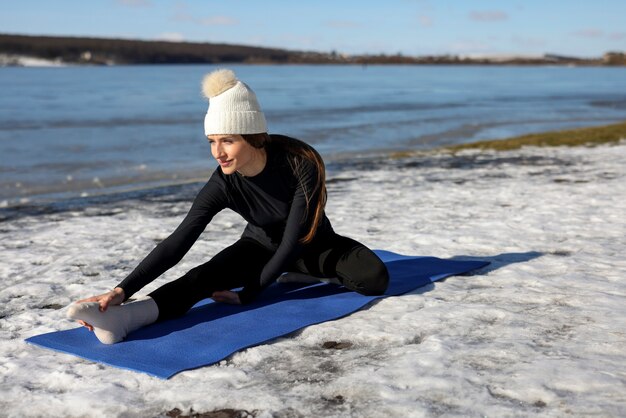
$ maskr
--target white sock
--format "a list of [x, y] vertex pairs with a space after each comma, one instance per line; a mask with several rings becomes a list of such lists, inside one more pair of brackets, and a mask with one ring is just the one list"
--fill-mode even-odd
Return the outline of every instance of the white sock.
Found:
[[121, 341], [131, 332], [144, 326], [151, 324], [157, 320], [159, 311], [155, 301], [151, 297], [147, 296], [134, 301], [120, 305], [110, 305], [104, 313], [100, 311], [98, 302], [75, 303], [70, 306], [67, 312], [67, 317], [76, 320], [82, 320], [93, 326], [96, 337], [104, 344], [113, 344]]

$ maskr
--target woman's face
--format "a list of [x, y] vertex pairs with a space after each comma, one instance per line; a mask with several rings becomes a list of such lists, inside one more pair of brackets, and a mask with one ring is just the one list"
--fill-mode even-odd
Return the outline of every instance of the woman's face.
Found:
[[265, 162], [261, 159], [259, 154], [260, 150], [253, 147], [240, 135], [227, 134], [227, 135], [207, 135], [211, 148], [212, 155], [216, 159], [224, 174], [232, 174], [237, 171], [246, 176], [253, 176], [259, 173], [263, 169]]

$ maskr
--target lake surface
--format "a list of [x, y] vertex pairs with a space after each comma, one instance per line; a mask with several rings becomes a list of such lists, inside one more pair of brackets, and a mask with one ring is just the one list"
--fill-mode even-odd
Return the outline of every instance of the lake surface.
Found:
[[[329, 162], [359, 154], [381, 154], [390, 150], [421, 149], [541, 131], [610, 123], [626, 119], [626, 69], [619, 68], [436, 66], [266, 66], [229, 65], [239, 77], [254, 89], [266, 114], [270, 132], [291, 135], [313, 144]], [[16, 203], [98, 193], [156, 184], [206, 178], [215, 167], [203, 131], [203, 119], [208, 104], [199, 91], [202, 76], [218, 67], [206, 65], [165, 66], [144, 66], [35, 68], [0, 68], [0, 207]]]

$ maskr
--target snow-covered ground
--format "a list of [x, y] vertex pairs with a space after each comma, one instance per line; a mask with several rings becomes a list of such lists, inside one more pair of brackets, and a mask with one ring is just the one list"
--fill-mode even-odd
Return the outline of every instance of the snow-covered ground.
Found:
[[[371, 162], [349, 166], [330, 177], [328, 214], [337, 231], [374, 246], [406, 254], [487, 259], [493, 265], [468, 276], [457, 276], [400, 297], [391, 297], [342, 319], [310, 327], [291, 336], [235, 354], [220, 364], [182, 373], [167, 382], [138, 373], [105, 366], [25, 344], [24, 337], [75, 326], [64, 318], [64, 307], [76, 299], [105, 291], [115, 285], [162, 239], [176, 227], [189, 206], [190, 192], [120, 199], [65, 211], [13, 218], [0, 223], [0, 392], [0, 416], [161, 416], [176, 408], [187, 414], [230, 408], [259, 417], [314, 417], [525, 416], [626, 416], [626, 203], [626, 142], [619, 145], [590, 148], [530, 148], [523, 151], [427, 155], [403, 160]], [[220, 213], [182, 262], [144, 290], [150, 290], [190, 269], [238, 237], [244, 223], [233, 213]], [[346, 342], [333, 348], [329, 341]]]
[[5, 66], [35, 67], [53, 67], [66, 66], [67, 64], [63, 62], [59, 59], [53, 60], [27, 56], [10, 54], [0, 54], [0, 67]]

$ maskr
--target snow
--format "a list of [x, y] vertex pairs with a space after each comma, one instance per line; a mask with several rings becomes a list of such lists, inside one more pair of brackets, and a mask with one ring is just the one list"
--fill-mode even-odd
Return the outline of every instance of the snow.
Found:
[[67, 64], [58, 59], [53, 60], [21, 55], [7, 54], [0, 54], [0, 66], [9, 66], [32, 67], [58, 67], [67, 66]]
[[[155, 244], [175, 228], [188, 209], [192, 195], [186, 192], [111, 200], [63, 211], [45, 211], [35, 216], [11, 217], [0, 224], [0, 279], [3, 284], [0, 293], [0, 416], [162, 416], [173, 409], [205, 412], [227, 408], [248, 411], [256, 417], [343, 416], [373, 417], [468, 416], [626, 416], [626, 310], [624, 285], [626, 237], [626, 143], [612, 146], [567, 148], [526, 148], [519, 151], [423, 155], [400, 160], [357, 160], [330, 175], [328, 214], [336, 230], [372, 246], [406, 254], [487, 259], [493, 264], [470, 275], [453, 277], [403, 296], [387, 298], [345, 318], [313, 326], [271, 343], [244, 350], [216, 365], [182, 373], [166, 381], [135, 372], [113, 368], [26, 344], [23, 340], [33, 335], [76, 326], [64, 319], [64, 307], [75, 300], [108, 290], [128, 274]], [[239, 237], [244, 224], [234, 213], [220, 213], [181, 263], [143, 290], [147, 292], [185, 272]], [[323, 348], [327, 341], [347, 342], [343, 348]]]

